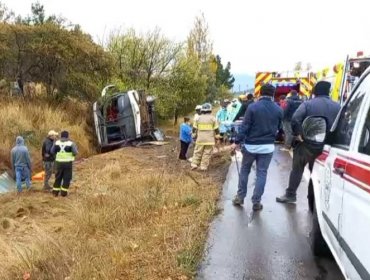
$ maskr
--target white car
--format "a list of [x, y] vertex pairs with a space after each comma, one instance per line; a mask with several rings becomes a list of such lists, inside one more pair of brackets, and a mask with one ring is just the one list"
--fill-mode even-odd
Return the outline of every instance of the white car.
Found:
[[370, 279], [370, 68], [361, 77], [359, 81], [353, 89], [350, 96], [342, 108], [331, 130], [330, 145], [325, 145], [324, 152], [316, 160], [310, 179], [308, 201], [313, 214], [313, 225], [311, 235], [311, 244], [315, 255], [321, 255], [330, 250], [346, 279]]

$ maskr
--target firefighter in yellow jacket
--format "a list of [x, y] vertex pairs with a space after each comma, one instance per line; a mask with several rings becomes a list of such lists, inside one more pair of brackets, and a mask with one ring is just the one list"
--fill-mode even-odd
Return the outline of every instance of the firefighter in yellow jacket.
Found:
[[192, 171], [200, 167], [200, 170], [204, 171], [208, 169], [209, 164], [212, 154], [213, 149], [215, 144], [215, 139], [219, 132], [218, 129], [218, 124], [216, 118], [212, 114], [212, 104], [206, 103], [202, 105], [201, 114], [194, 120], [193, 133], [196, 138], [196, 143], [191, 165]]
[[59, 194], [64, 197], [68, 195], [68, 191], [72, 177], [72, 166], [76, 156], [78, 152], [76, 144], [69, 139], [69, 134], [66, 130], [61, 133], [61, 139], [56, 141], [51, 149], [51, 153], [55, 155], [56, 171], [55, 180], [53, 188], [53, 195], [57, 197]]

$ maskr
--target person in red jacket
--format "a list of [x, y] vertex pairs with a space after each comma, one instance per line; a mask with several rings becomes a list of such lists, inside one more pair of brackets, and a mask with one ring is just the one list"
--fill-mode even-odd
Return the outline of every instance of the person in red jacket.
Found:
[[118, 111], [116, 107], [112, 105], [111, 104], [108, 108], [107, 113], [107, 120], [109, 121], [113, 121], [113, 122], [117, 120], [118, 116]]

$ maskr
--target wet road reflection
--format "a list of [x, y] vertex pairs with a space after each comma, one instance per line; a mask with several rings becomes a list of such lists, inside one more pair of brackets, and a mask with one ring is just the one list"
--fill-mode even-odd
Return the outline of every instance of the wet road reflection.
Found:
[[221, 205], [223, 210], [213, 223], [209, 236], [207, 253], [199, 271], [198, 279], [216, 280], [239, 279], [268, 280], [275, 279], [279, 280], [302, 279], [327, 280], [340, 280], [344, 279], [334, 260], [316, 258], [312, 255], [308, 239], [311, 225], [311, 215], [308, 210], [307, 201], [307, 183], [303, 182], [299, 189], [297, 204], [283, 205], [275, 202], [275, 197], [284, 193], [287, 184], [291, 163], [291, 159], [288, 153], [277, 150], [270, 167], [264, 196], [262, 202], [265, 208], [260, 212], [254, 213], [251, 209], [250, 197], [254, 187], [255, 176], [254, 169], [250, 175], [247, 198], [244, 207], [234, 207], [231, 201], [236, 192], [238, 179], [237, 166], [234, 161], [230, 168], [224, 187]]

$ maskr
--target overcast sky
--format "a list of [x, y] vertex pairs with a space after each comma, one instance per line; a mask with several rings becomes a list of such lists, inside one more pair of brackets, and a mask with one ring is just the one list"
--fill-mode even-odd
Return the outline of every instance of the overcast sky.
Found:
[[[370, 51], [370, 15], [365, 0], [354, 0], [348, 1], [336, 0], [308, 0], [304, 1], [290, 0], [212, 0], [106, 0], [102, 1], [92, 0], [42, 0], [47, 14], [53, 14], [62, 15], [74, 23], [80, 24], [85, 31], [100, 39], [107, 35], [109, 31], [119, 27], [127, 28], [132, 27], [143, 32], [158, 26], [169, 37], [180, 41], [185, 40], [193, 24], [195, 16], [203, 12], [209, 25], [214, 46], [214, 52], [220, 55], [224, 63], [231, 61], [233, 73], [246, 73], [254, 75], [255, 71], [281, 71], [290, 70], [297, 61], [310, 62], [315, 70], [345, 59], [346, 54], [355, 54], [357, 50]], [[17, 13], [25, 15], [29, 13], [32, 0], [0, 0]]]

